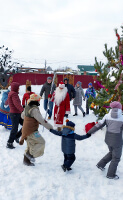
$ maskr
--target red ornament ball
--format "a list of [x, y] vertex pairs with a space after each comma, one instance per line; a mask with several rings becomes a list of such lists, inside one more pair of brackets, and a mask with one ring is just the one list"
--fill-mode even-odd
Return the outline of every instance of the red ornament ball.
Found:
[[108, 89], [105, 90], [108, 91]]

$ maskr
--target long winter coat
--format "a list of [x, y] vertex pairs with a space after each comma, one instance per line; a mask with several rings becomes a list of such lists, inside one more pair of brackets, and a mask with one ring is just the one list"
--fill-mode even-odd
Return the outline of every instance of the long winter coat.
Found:
[[123, 123], [123, 119], [122, 110], [117, 108], [113, 108], [110, 112], [103, 117], [104, 118], [97, 123], [99, 124], [96, 124], [93, 128], [88, 131], [89, 134], [91, 134], [95, 132], [100, 129], [106, 125], [106, 130], [105, 141], [108, 146], [113, 147], [118, 147], [122, 146], [122, 139]]
[[10, 109], [10, 113], [20, 113], [24, 110], [22, 106], [21, 107], [21, 102], [18, 95], [19, 83], [15, 82], [14, 81], [11, 85], [11, 90], [8, 95], [8, 102]]
[[85, 98], [85, 97], [83, 89], [80, 85], [80, 87], [75, 86], [75, 89], [76, 95], [73, 101], [73, 105], [82, 105], [82, 96], [84, 100]]
[[61, 147], [63, 153], [66, 154], [73, 154], [75, 153], [75, 149], [76, 143], [75, 145], [75, 140], [83, 140], [88, 138], [88, 135], [83, 135], [81, 136], [75, 133], [74, 132], [74, 128], [69, 126], [63, 126], [63, 130], [59, 132], [55, 130], [52, 129], [49, 131], [56, 135], [61, 136], [62, 136], [62, 140]]
[[[55, 102], [54, 113], [54, 122], [55, 126], [60, 127], [63, 125], [64, 115], [66, 114], [70, 114], [70, 100], [68, 92], [67, 91], [65, 99], [59, 104], [59, 107]], [[52, 101], [56, 102], [55, 101], [54, 97], [55, 95], [55, 91], [53, 94]]]

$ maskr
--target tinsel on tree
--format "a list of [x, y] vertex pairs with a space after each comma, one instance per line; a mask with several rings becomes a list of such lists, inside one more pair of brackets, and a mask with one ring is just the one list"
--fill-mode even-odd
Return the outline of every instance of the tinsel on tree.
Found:
[[97, 58], [95, 58], [95, 64], [94, 66], [96, 71], [98, 72], [99, 76], [96, 77], [96, 80], [94, 80], [98, 85], [99, 86], [99, 90], [97, 90], [97, 95], [95, 99], [94, 100], [91, 96], [89, 99], [90, 102], [92, 102], [90, 106], [90, 107], [94, 112], [98, 119], [102, 119], [105, 114], [109, 112], [110, 108], [110, 106], [109, 106], [112, 101], [119, 101], [123, 106], [123, 26], [121, 27], [122, 31], [121, 37], [118, 33], [116, 28], [115, 31], [117, 41], [117, 45], [114, 50], [113, 50], [112, 46], [109, 50], [106, 43], [105, 46], [105, 50], [103, 53], [107, 60], [107, 62], [106, 64], [97, 61]]

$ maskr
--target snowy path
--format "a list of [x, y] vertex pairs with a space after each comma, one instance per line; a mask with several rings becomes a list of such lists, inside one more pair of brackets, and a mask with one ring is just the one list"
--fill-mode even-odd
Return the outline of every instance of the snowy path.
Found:
[[[118, 167], [117, 173], [120, 177], [119, 181], [106, 179], [106, 174], [108, 166], [106, 166], [106, 170], [102, 172], [98, 169], [96, 167], [97, 162], [106, 154], [108, 150], [106, 145], [104, 142], [105, 132], [105, 128], [99, 131], [94, 135], [90, 138], [86, 140], [76, 142], [76, 160], [72, 167], [73, 169], [72, 171], [64, 173], [60, 166], [63, 161], [63, 155], [61, 151], [61, 137], [55, 136], [45, 129], [42, 134], [42, 126], [40, 126], [40, 131], [46, 142], [45, 152], [44, 156], [36, 159], [35, 167], [28, 167], [22, 164], [24, 151], [26, 147], [26, 142], [22, 147], [15, 143], [16, 149], [10, 150], [6, 148], [6, 143], [9, 136], [9, 131], [6, 131], [4, 127], [0, 126], [0, 200], [67, 200], [110, 200], [108, 199], [117, 200], [121, 200], [123, 197], [123, 161], [122, 159]], [[71, 115], [69, 116], [69, 120], [74, 121], [76, 125], [76, 133], [81, 134], [85, 134], [84, 129], [85, 124], [89, 122], [96, 121], [96, 117], [92, 113], [84, 118], [82, 116], [79, 110], [79, 116], [73, 118], [74, 110], [71, 102]], [[40, 109], [44, 117], [45, 113], [43, 107], [43, 100], [41, 100], [41, 104]], [[20, 98], [22, 98], [22, 93], [24, 93], [24, 87], [21, 87]], [[38, 85], [34, 91], [40, 92], [40, 88]], [[83, 102], [83, 108], [85, 108], [85, 102]], [[51, 124], [53, 124], [53, 119], [50, 120]]]

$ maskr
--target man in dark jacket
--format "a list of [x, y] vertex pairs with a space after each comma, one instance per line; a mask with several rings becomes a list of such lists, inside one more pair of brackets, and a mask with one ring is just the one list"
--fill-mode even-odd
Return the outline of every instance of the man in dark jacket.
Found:
[[[13, 145], [14, 140], [17, 140], [15, 141], [20, 142], [16, 139], [21, 136], [21, 132], [22, 131], [18, 132], [18, 126], [22, 119], [21, 118], [21, 114], [24, 109], [23, 108], [21, 105], [21, 102], [18, 95], [19, 89], [19, 83], [15, 82], [14, 81], [11, 85], [11, 90], [8, 95], [8, 102], [10, 109], [10, 115], [9, 113], [11, 120], [12, 124], [12, 128], [10, 134], [7, 144], [7, 148], [14, 149], [12, 148], [16, 148]], [[19, 133], [19, 135], [16, 134]]]
[[[69, 96], [70, 97], [70, 101], [75, 98], [76, 94], [75, 90], [73, 86], [74, 85], [69, 84], [69, 79], [66, 78], [64, 79], [65, 87], [67, 87]], [[68, 117], [68, 114], [65, 114], [65, 117]]]
[[49, 100], [48, 102], [48, 95], [51, 94], [51, 96], [56, 88], [55, 84], [54, 83], [52, 88], [51, 89], [52, 83], [52, 77], [48, 77], [47, 80], [46, 84], [45, 82], [40, 92], [40, 94], [41, 98], [44, 92], [44, 109], [47, 110], [47, 106], [49, 106], [48, 113], [49, 114], [48, 119], [51, 119], [53, 106], [53, 102]]
[[62, 136], [62, 151], [64, 154], [64, 164], [61, 166], [64, 172], [67, 170], [71, 170], [71, 167], [75, 160], [75, 149], [76, 143], [75, 145], [75, 140], [82, 140], [86, 139], [91, 136], [90, 134], [82, 135], [83, 136], [77, 135], [78, 134], [74, 133], [75, 127], [74, 129], [75, 125], [71, 120], [70, 122], [67, 118], [66, 122], [66, 126], [63, 126], [63, 130], [62, 131], [58, 131], [51, 129], [50, 128], [50, 132], [51, 132], [56, 135], [61, 136]]

